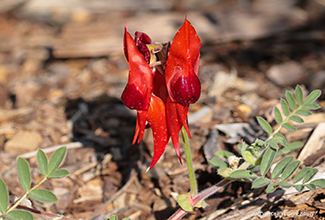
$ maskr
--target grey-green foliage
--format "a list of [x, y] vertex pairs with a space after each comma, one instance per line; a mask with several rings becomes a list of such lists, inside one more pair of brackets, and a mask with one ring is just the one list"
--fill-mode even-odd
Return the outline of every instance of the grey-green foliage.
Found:
[[[118, 217], [116, 215], [114, 215], [112, 216], [107, 220], [118, 220]], [[130, 220], [130, 218], [123, 218], [123, 220]]]
[[[303, 123], [304, 119], [299, 115], [306, 116], [313, 114], [310, 110], [315, 110], [319, 108], [319, 104], [313, 103], [321, 94], [321, 90], [315, 90], [310, 93], [304, 101], [303, 92], [301, 88], [298, 84], [295, 89], [295, 94], [289, 91], [285, 92], [285, 99], [281, 98], [280, 101], [281, 109], [274, 107], [274, 114], [275, 120], [278, 124], [274, 130], [266, 120], [261, 117], [257, 117], [257, 121], [261, 127], [269, 136], [266, 141], [256, 139], [252, 146], [242, 142], [238, 146], [242, 156], [238, 158], [239, 162], [237, 166], [233, 166], [229, 159], [231, 156], [233, 161], [233, 154], [225, 151], [216, 152], [216, 157], [209, 161], [218, 168], [218, 173], [227, 179], [241, 181], [252, 181], [252, 188], [257, 188], [267, 186], [266, 190], [268, 194], [280, 187], [286, 188], [295, 187], [298, 191], [302, 191], [306, 187], [310, 189], [315, 189], [319, 187], [325, 188], [325, 179], [319, 179], [313, 180], [318, 170], [310, 167], [306, 167], [297, 172], [301, 161], [294, 161], [293, 156], [285, 157], [277, 163], [271, 172], [270, 169], [275, 160], [279, 157], [289, 153], [303, 146], [303, 142], [295, 142], [288, 144], [286, 138], [279, 132], [282, 127], [293, 131], [297, 128], [290, 122]], [[269, 178], [266, 177], [267, 173], [270, 173]], [[259, 172], [261, 176], [255, 175]], [[284, 147], [280, 148], [281, 144]]]
[[39, 183], [32, 187], [32, 181], [30, 169], [28, 162], [24, 159], [20, 157], [17, 160], [17, 167], [19, 182], [21, 186], [25, 193], [13, 206], [9, 206], [9, 194], [8, 189], [4, 181], [0, 178], [0, 212], [2, 213], [0, 216], [0, 220], [4, 219], [4, 218], [13, 220], [24, 219], [24, 220], [35, 219], [31, 213], [24, 210], [14, 209], [28, 196], [33, 199], [42, 202], [51, 203], [59, 201], [57, 198], [50, 190], [40, 189], [37, 188], [45, 181], [50, 178], [61, 178], [66, 176], [70, 173], [64, 169], [58, 169], [63, 160], [65, 156], [67, 151], [66, 147], [62, 147], [55, 151], [49, 161], [45, 153], [40, 149], [38, 150], [37, 155], [37, 160], [39, 168], [41, 173], [44, 177]]

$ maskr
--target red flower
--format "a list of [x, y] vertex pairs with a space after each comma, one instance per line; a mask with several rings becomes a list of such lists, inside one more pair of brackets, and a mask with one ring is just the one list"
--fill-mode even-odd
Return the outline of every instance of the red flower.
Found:
[[149, 170], [153, 167], [159, 159], [163, 153], [170, 137], [171, 137], [176, 153], [181, 163], [180, 153], [178, 140], [179, 132], [183, 125], [190, 137], [190, 133], [186, 121], [189, 105], [196, 102], [200, 95], [200, 83], [198, 77], [199, 59], [200, 55], [199, 51], [201, 44], [193, 26], [186, 20], [175, 36], [172, 45], [168, 43], [164, 44], [151, 44], [151, 40], [149, 36], [140, 32], [135, 33], [135, 41], [127, 31], [127, 27], [125, 25], [124, 44], [124, 52], [129, 64], [129, 76], [128, 83], [122, 95], [122, 99], [126, 106], [131, 109], [137, 110], [137, 120], [135, 134], [133, 140], [133, 145], [138, 139], [138, 144], [142, 139], [147, 121], [152, 129], [154, 138], [154, 154]]

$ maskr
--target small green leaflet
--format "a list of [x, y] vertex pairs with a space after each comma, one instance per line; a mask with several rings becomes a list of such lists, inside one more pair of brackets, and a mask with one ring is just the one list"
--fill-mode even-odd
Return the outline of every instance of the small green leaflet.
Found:
[[322, 188], [325, 188], [325, 179], [317, 179], [310, 182], [310, 183]]
[[301, 88], [298, 84], [295, 89], [295, 94], [298, 105], [301, 106], [303, 103], [303, 93]]
[[193, 211], [193, 209], [190, 203], [189, 202], [190, 198], [191, 200], [191, 196], [188, 192], [187, 194], [181, 194], [177, 196], [177, 201], [179, 205], [180, 205], [183, 210], [188, 211]]
[[270, 183], [271, 180], [267, 178], [260, 177], [256, 179], [252, 184], [252, 188], [259, 188], [264, 186]]
[[43, 176], [46, 176], [47, 175], [49, 170], [48, 169], [48, 160], [46, 155], [40, 148], [37, 153], [37, 157], [38, 165]]
[[274, 112], [275, 118], [278, 124], [282, 123], [283, 120], [282, 115], [279, 109], [275, 106], [274, 108]]
[[20, 210], [16, 209], [17, 210], [14, 210], [5, 215], [5, 218], [12, 220], [34, 220], [34, 218], [32, 214], [24, 210]]
[[308, 104], [316, 100], [321, 94], [321, 90], [315, 90], [313, 91], [308, 95], [303, 104], [303, 105]]
[[20, 157], [19, 157], [17, 161], [18, 176], [19, 178], [20, 184], [23, 189], [23, 190], [28, 191], [30, 189], [31, 185], [31, 178], [30, 169], [29, 165], [26, 160]]
[[282, 174], [281, 179], [283, 181], [287, 180], [299, 167], [300, 163], [300, 161], [295, 161], [291, 163], [284, 169], [284, 170]]
[[300, 109], [295, 112], [300, 115], [307, 116], [312, 115], [312, 112], [308, 110], [302, 109]]
[[269, 134], [272, 134], [273, 130], [269, 123], [264, 119], [262, 117], [258, 116], [257, 119], [259, 124], [263, 129], [264, 130]]
[[260, 171], [262, 176], [265, 176], [273, 162], [275, 158], [276, 152], [278, 152], [274, 149], [270, 147], [271, 148], [268, 148], [263, 157], [262, 160], [260, 167]]
[[224, 168], [228, 167], [227, 163], [226, 163], [223, 161], [215, 157], [213, 158], [210, 160], [209, 159], [209, 163], [210, 163], [214, 166], [219, 169], [220, 168]]
[[50, 159], [49, 164], [49, 173], [51, 174], [53, 172], [59, 167], [63, 160], [65, 156], [67, 151], [66, 147], [62, 147], [60, 148], [54, 152]]
[[60, 169], [56, 170], [50, 174], [49, 173], [48, 178], [61, 178], [66, 176], [70, 174], [69, 173], [66, 169]]
[[310, 167], [305, 167], [299, 171], [295, 176], [292, 181], [294, 182], [292, 183], [296, 183], [305, 177], [307, 174], [312, 168]]
[[6, 185], [4, 181], [0, 178], [0, 212], [3, 213], [7, 210], [9, 203], [9, 193]]
[[296, 131], [297, 129], [292, 125], [288, 123], [284, 123], [283, 126], [285, 128], [292, 131]]
[[28, 194], [31, 198], [41, 202], [47, 203], [51, 203], [59, 201], [58, 200], [57, 198], [51, 191], [43, 189], [35, 189], [28, 193]]
[[290, 117], [290, 120], [294, 121], [298, 123], [304, 123], [304, 121], [300, 116], [294, 115]]
[[314, 168], [313, 169], [309, 171], [305, 178], [304, 178], [302, 183], [304, 184], [308, 182], [315, 176], [318, 171], [318, 169]]
[[269, 184], [269, 185], [266, 190], [267, 193], [271, 193], [275, 191], [277, 187], [274, 183], [273, 183]]
[[287, 165], [293, 161], [294, 157], [293, 156], [289, 156], [282, 159], [282, 160], [278, 162], [273, 171], [271, 175], [272, 179], [274, 179], [278, 178], [283, 171], [286, 167]]
[[287, 103], [284, 99], [281, 98], [280, 101], [281, 107], [283, 112], [285, 116], [288, 116], [290, 113], [289, 107]]
[[293, 95], [290, 91], [286, 91], [286, 98], [292, 111], [293, 111], [297, 108], [296, 103], [296, 102]]

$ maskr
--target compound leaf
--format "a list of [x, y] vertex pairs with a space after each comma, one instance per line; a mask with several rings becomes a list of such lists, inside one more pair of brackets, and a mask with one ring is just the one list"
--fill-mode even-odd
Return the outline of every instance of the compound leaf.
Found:
[[281, 179], [283, 181], [287, 180], [299, 167], [300, 163], [300, 161], [295, 161], [291, 163], [284, 169], [284, 170], [282, 174]]
[[17, 161], [17, 163], [18, 175], [21, 187], [26, 191], [30, 189], [31, 185], [31, 176], [30, 169], [29, 165], [26, 160], [20, 157], [19, 157]]

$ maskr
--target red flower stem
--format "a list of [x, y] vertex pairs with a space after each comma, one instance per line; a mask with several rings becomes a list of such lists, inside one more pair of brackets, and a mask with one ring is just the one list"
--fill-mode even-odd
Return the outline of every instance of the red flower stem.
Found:
[[182, 132], [184, 143], [185, 153], [187, 166], [188, 168], [190, 183], [191, 195], [194, 196], [198, 193], [197, 185], [195, 175], [191, 153], [189, 141], [189, 138], [185, 128], [184, 129], [184, 125], [181, 130], [182, 130]]
[[[193, 207], [203, 200], [214, 194], [222, 188], [223, 188], [227, 185], [233, 181], [226, 179], [224, 179], [218, 183], [217, 184], [202, 191], [196, 195], [192, 198], [193, 204], [192, 202]], [[168, 220], [178, 220], [185, 216], [188, 213], [181, 208], [177, 210]]]

